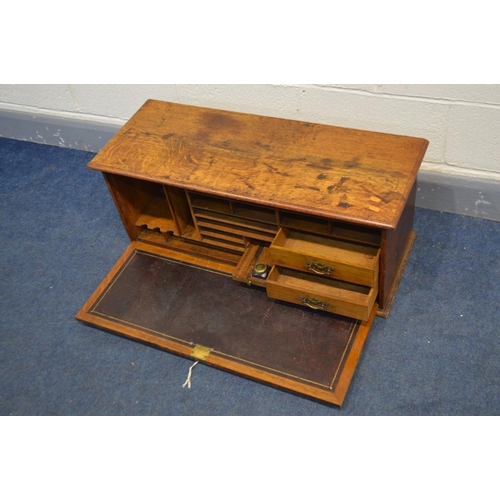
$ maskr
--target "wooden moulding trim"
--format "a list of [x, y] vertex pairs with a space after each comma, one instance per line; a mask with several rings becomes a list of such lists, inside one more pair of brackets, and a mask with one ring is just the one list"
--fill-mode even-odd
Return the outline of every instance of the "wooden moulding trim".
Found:
[[93, 323], [95, 323], [95, 317], [87, 314], [89, 310], [97, 298], [113, 279], [119, 270], [129, 257], [134, 250], [135, 252], [135, 246], [132, 242], [127, 248], [106, 276], [75, 317], [79, 320], [87, 321], [91, 318]]
[[[369, 321], [361, 323], [334, 391], [318, 388], [296, 381], [228, 359], [213, 352], [202, 363], [237, 374], [259, 382], [263, 382], [278, 388], [286, 390], [339, 406], [342, 405], [358, 362], [374, 316], [376, 307]], [[169, 340], [142, 331], [132, 327], [116, 323], [112, 321], [89, 314], [83, 310], [76, 316], [79, 320], [109, 331], [114, 333], [118, 333], [126, 337], [137, 340], [153, 346], [158, 347], [173, 353], [194, 359], [191, 355], [193, 349], [193, 345], [184, 345], [179, 342]]]
[[340, 401], [338, 404], [341, 405], [349, 387], [362, 352], [365, 342], [374, 320], [378, 308], [378, 304], [375, 304], [368, 320], [360, 324], [356, 337], [351, 348], [347, 359], [338, 381], [335, 392]]
[[156, 346], [175, 353], [189, 357], [190, 354], [194, 347], [190, 345], [184, 345], [178, 342], [170, 340], [147, 333], [135, 328], [117, 323], [113, 321], [90, 314], [82, 309], [76, 317], [79, 320], [97, 327], [104, 329], [113, 333], [118, 333], [128, 338], [138, 340], [152, 346]]
[[[295, 381], [257, 368], [228, 359], [215, 353], [211, 353], [203, 363], [213, 367], [223, 369], [246, 377], [259, 382], [264, 382], [278, 388], [283, 389], [339, 406], [342, 405], [358, 362], [375, 314], [376, 306], [369, 320], [361, 323], [334, 391], [310, 386], [299, 381]], [[122, 325], [106, 319], [80, 312], [77, 318], [82, 321], [148, 344], [154, 346], [159, 347], [175, 354], [194, 359], [191, 355], [194, 346], [166, 339], [150, 334], [129, 326]]]
[[[337, 390], [333, 392], [312, 387], [297, 381], [293, 381], [280, 376], [227, 359], [212, 352], [203, 362], [207, 365], [241, 375], [256, 381], [268, 383], [271, 385], [337, 405], [341, 405], [347, 389], [346, 384], [342, 384], [343, 391]], [[128, 338], [141, 341], [152, 346], [161, 348], [175, 354], [194, 359], [191, 355], [193, 349], [193, 345], [186, 345], [150, 334], [129, 326], [124, 325], [80, 311], [77, 316], [79, 320], [105, 330], [122, 335]]]

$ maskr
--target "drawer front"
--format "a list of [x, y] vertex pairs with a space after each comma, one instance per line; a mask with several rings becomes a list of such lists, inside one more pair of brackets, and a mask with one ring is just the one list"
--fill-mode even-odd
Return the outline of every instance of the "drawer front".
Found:
[[314, 309], [346, 316], [364, 321], [368, 320], [375, 303], [379, 287], [367, 287], [326, 278], [314, 276], [298, 271], [274, 266], [266, 282], [267, 295], [272, 298], [286, 301]]
[[270, 247], [271, 256], [274, 264], [278, 266], [285, 267], [317, 275], [358, 284], [374, 288], [378, 280], [380, 248], [357, 243], [353, 243], [285, 228], [281, 228]]

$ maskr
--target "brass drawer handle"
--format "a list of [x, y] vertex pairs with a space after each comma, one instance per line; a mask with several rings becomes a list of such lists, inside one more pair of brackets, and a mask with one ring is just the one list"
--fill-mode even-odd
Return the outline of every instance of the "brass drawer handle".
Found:
[[329, 304], [325, 302], [319, 301], [318, 299], [305, 297], [301, 297], [301, 300], [303, 304], [313, 309], [325, 309]]
[[334, 270], [334, 268], [323, 265], [325, 264], [319, 263], [315, 263], [308, 261], [306, 263], [308, 269], [313, 272], [317, 274], [323, 275], [327, 275], [331, 274]]

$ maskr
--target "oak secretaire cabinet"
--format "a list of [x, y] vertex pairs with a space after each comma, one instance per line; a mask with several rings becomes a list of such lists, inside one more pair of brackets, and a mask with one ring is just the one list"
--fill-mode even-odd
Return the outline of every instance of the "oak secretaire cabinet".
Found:
[[341, 406], [375, 315], [387, 316], [415, 237], [412, 227], [417, 173], [428, 144], [427, 140], [148, 100], [91, 162], [88, 167], [102, 172], [132, 243], [76, 317], [82, 321], [257, 380]]

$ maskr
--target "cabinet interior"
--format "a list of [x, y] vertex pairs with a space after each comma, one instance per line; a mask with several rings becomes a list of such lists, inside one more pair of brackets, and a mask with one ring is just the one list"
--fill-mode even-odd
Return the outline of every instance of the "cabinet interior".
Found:
[[[280, 227], [284, 227], [333, 239], [379, 247], [381, 240], [381, 230], [364, 226], [346, 223], [286, 210], [276, 209], [246, 202], [242, 202], [168, 186], [149, 181], [107, 174], [108, 182], [114, 189], [115, 198], [119, 197], [119, 206], [127, 226], [133, 225], [140, 230], [135, 237], [148, 240], [148, 234], [162, 235], [162, 243], [173, 236], [204, 243], [226, 250], [242, 253], [248, 243], [254, 241], [266, 245], [273, 241]], [[122, 208], [124, 204], [130, 207], [125, 214]], [[157, 244], [160, 240], [152, 238]]]

